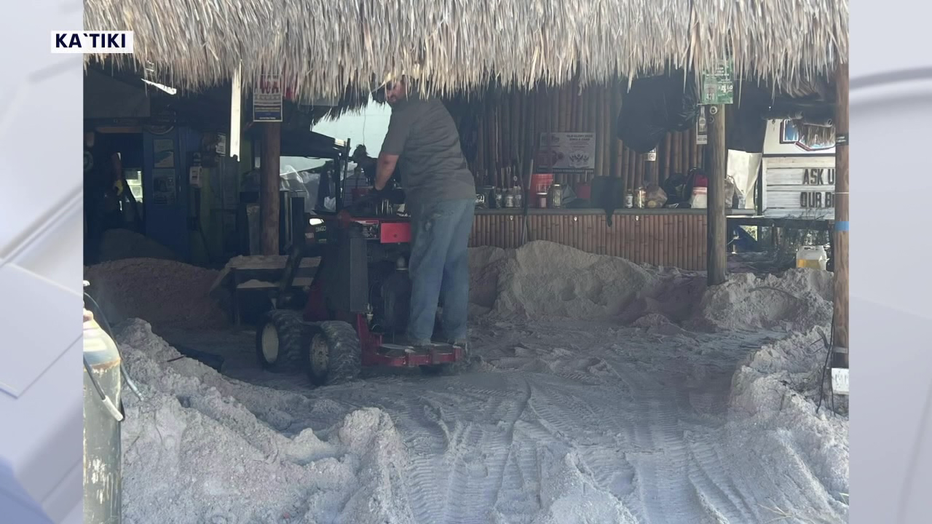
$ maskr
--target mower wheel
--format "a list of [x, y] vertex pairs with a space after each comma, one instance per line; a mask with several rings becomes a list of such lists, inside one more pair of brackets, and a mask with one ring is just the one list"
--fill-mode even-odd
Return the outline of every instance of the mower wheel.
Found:
[[265, 313], [261, 318], [256, 331], [256, 351], [259, 362], [263, 368], [276, 372], [295, 372], [301, 369], [302, 356], [309, 344], [310, 326], [304, 322], [300, 311], [282, 310], [273, 309]]
[[358, 378], [361, 371], [361, 347], [356, 331], [349, 323], [337, 321], [328, 321], [315, 324], [316, 329], [311, 333], [309, 349], [302, 353], [306, 356], [305, 368], [310, 379], [314, 384], [320, 386], [348, 382]]

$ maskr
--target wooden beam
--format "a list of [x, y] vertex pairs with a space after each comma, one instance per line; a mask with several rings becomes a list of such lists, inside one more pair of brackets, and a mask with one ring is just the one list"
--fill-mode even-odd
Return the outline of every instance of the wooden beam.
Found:
[[835, 228], [833, 248], [834, 278], [834, 346], [839, 357], [837, 366], [848, 368], [849, 326], [849, 257], [849, 122], [849, 63], [839, 61], [836, 76], [837, 105], [835, 119], [836, 150], [835, 157]]
[[707, 242], [707, 253], [708, 257], [707, 268], [707, 281], [709, 286], [719, 285], [724, 283], [726, 279], [727, 251], [727, 242], [726, 238], [727, 224], [725, 209], [725, 188], [727, 149], [725, 134], [725, 106], [721, 105], [709, 106], [709, 131], [708, 142], [710, 159], [709, 164], [708, 200], [707, 211], [708, 215], [707, 226], [708, 233]]
[[260, 202], [261, 225], [260, 242], [262, 255], [280, 255], [279, 247], [280, 179], [281, 123], [277, 122], [268, 122], [259, 124], [262, 128], [261, 163]]

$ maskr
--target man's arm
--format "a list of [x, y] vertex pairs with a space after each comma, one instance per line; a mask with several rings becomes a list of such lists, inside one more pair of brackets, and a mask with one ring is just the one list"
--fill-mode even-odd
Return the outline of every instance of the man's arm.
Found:
[[399, 158], [399, 155], [384, 153], [380, 153], [377, 163], [377, 172], [374, 186], [377, 191], [384, 189], [394, 172]]
[[408, 112], [398, 112], [393, 110], [386, 135], [377, 161], [376, 172], [375, 189], [380, 191], [385, 188], [395, 170], [398, 160], [404, 149], [411, 127], [410, 116]]

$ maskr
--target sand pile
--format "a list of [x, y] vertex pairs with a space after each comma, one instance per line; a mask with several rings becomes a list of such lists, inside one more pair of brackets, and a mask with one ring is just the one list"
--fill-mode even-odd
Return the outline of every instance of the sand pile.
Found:
[[170, 260], [179, 260], [178, 256], [169, 248], [145, 236], [127, 229], [112, 229], [104, 232], [101, 242], [99, 256], [99, 261], [102, 262], [135, 258], [144, 258]]
[[639, 266], [621, 258], [589, 254], [570, 247], [538, 240], [515, 250], [484, 247], [470, 249], [470, 300], [476, 311], [492, 310], [495, 314], [594, 320], [617, 319], [623, 323], [643, 327], [654, 327], [664, 324], [676, 324], [695, 330], [782, 330], [804, 332], [815, 326], [828, 326], [831, 320], [833, 284], [831, 272], [795, 268], [780, 276], [758, 277], [750, 273], [732, 275], [724, 285], [709, 289], [704, 275], [675, 269], [661, 270]]
[[737, 330], [778, 329], [797, 332], [807, 332], [816, 326], [829, 326], [832, 318], [833, 276], [830, 272], [808, 269], [793, 269], [780, 276], [771, 275], [759, 277], [749, 273], [732, 275], [725, 284], [708, 290], [697, 308], [696, 315], [687, 323], [690, 327], [701, 329]]
[[102, 263], [85, 269], [85, 279], [91, 283], [90, 293], [100, 303], [110, 323], [116, 323], [128, 318], [141, 318], [157, 327], [168, 327], [202, 329], [222, 327], [227, 324], [227, 315], [216, 300], [209, 297], [208, 293], [218, 272], [174, 261], [136, 258]]
[[847, 416], [833, 414], [825, 404], [816, 412], [821, 373], [826, 350], [821, 333], [815, 330], [805, 334], [796, 334], [755, 351], [738, 369], [733, 378], [730, 402], [728, 432], [735, 447], [745, 449], [750, 455], [778, 469], [776, 473], [786, 475], [800, 485], [811, 485], [827, 497], [847, 506], [849, 464], [848, 429], [849, 425]]
[[[545, 241], [534, 241], [516, 250], [507, 251], [484, 248], [471, 254], [472, 284], [476, 286], [471, 299], [480, 301], [478, 305], [492, 308], [497, 314], [527, 317], [555, 317], [581, 319], [602, 319], [617, 316], [654, 277], [648, 270], [621, 258], [589, 254], [573, 248]], [[493, 282], [496, 293], [492, 301]]]
[[116, 335], [132, 377], [138, 382], [145, 398], [141, 402], [129, 393], [124, 397], [127, 416], [122, 431], [124, 454], [123, 490], [124, 522], [139, 524], [151, 522], [202, 522], [230, 524], [244, 522], [348, 522], [365, 524], [413, 522], [413, 518], [399, 477], [407, 453], [389, 416], [376, 408], [353, 411], [328, 432], [329, 438], [324, 442], [309, 428], [290, 438], [273, 429], [238, 402], [220, 391], [228, 388], [253, 389], [273, 405], [296, 395], [231, 382], [200, 363], [184, 359], [167, 362], [182, 356], [151, 332], [151, 327], [143, 321], [132, 320]]

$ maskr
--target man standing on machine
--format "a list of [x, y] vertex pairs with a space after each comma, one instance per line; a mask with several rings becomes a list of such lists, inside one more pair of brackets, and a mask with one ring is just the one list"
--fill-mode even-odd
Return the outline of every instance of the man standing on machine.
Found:
[[473, 223], [476, 190], [474, 180], [461, 149], [459, 135], [452, 117], [438, 97], [423, 98], [404, 80], [386, 85], [386, 100], [392, 108], [391, 118], [378, 160], [374, 187], [378, 191], [383, 190], [397, 167], [401, 169], [402, 182], [406, 196], [406, 211], [411, 215], [412, 243], [409, 267], [412, 284], [410, 317], [407, 329], [408, 342], [415, 346], [426, 346], [431, 342], [439, 298], [443, 300], [442, 327], [445, 340], [466, 349], [469, 284], [468, 241]]

